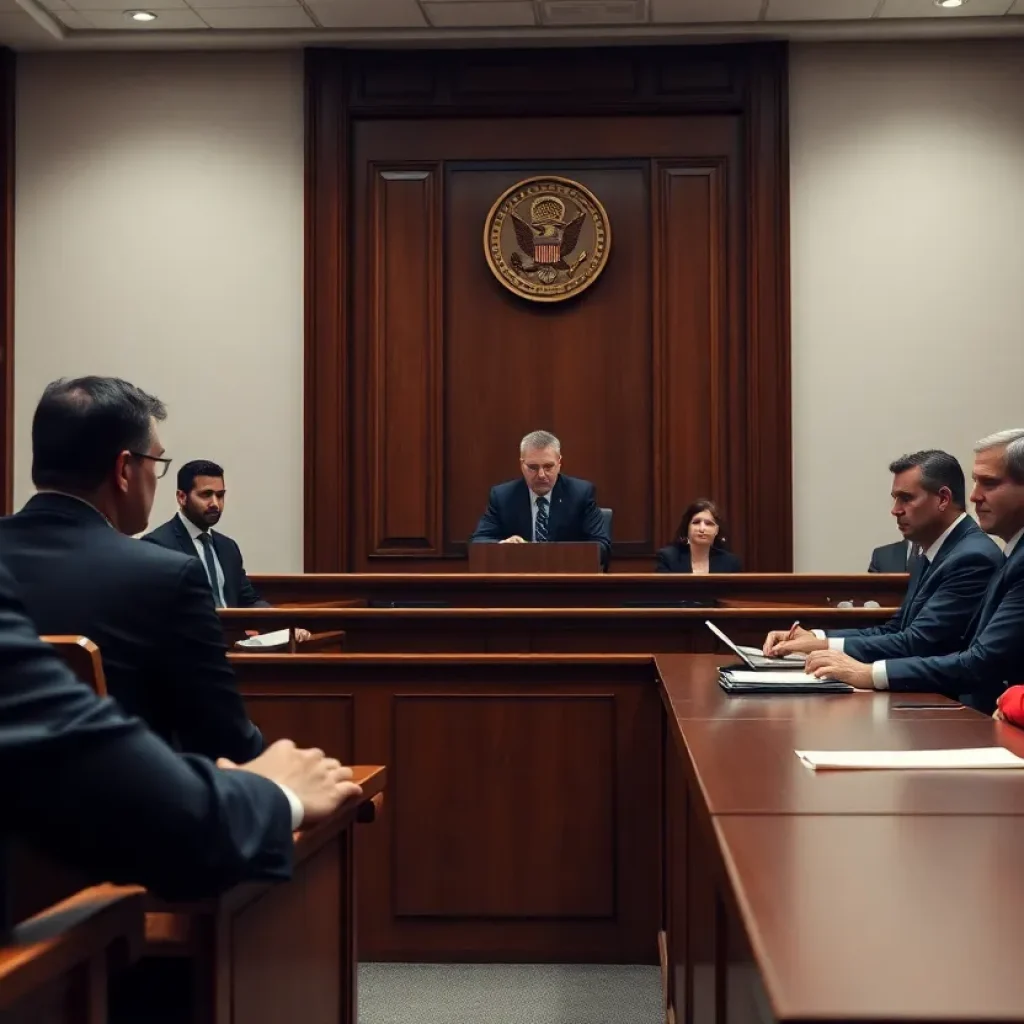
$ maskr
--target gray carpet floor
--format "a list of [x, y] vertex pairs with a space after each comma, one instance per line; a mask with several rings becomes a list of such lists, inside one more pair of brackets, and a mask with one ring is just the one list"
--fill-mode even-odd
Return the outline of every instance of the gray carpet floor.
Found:
[[658, 967], [646, 966], [540, 965], [445, 965], [369, 963], [361, 965], [359, 976], [359, 1024], [662, 1024], [661, 985]]

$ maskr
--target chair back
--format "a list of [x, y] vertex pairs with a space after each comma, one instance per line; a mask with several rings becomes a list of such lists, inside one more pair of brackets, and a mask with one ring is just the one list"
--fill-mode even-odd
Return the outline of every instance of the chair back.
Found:
[[613, 509], [605, 507], [600, 507], [599, 510], [601, 514], [604, 525], [610, 539], [612, 536]]
[[99, 649], [96, 644], [84, 636], [65, 635], [41, 636], [42, 641], [51, 645], [79, 680], [88, 685], [101, 697], [107, 696], [107, 688], [104, 671]]

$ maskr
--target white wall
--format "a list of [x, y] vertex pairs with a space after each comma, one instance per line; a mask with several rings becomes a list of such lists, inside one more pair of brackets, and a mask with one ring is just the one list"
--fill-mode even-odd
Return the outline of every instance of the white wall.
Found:
[[988, 432], [1024, 424], [1024, 43], [823, 45], [792, 48], [790, 84], [795, 563], [798, 571], [864, 571], [872, 547], [899, 538], [888, 514], [889, 461], [901, 453], [923, 447], [943, 447], [959, 457], [969, 477], [973, 442]]
[[[176, 466], [194, 458], [212, 458], [227, 467], [228, 504], [222, 528], [240, 542], [249, 571], [302, 571], [303, 154], [302, 57], [299, 53], [20, 55], [18, 60], [15, 341], [15, 508], [31, 495], [29, 421], [42, 386], [56, 377], [93, 373], [119, 375], [163, 398], [170, 409], [161, 437]], [[164, 522], [175, 510], [173, 468], [158, 492], [152, 523]]]

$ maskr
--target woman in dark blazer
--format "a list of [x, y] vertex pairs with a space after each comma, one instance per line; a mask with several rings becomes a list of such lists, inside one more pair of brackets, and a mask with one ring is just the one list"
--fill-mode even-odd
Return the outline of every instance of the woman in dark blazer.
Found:
[[725, 548], [724, 521], [717, 507], [710, 500], [702, 499], [692, 503], [684, 512], [678, 529], [676, 542], [657, 551], [656, 572], [693, 573], [719, 573], [742, 572], [740, 560]]

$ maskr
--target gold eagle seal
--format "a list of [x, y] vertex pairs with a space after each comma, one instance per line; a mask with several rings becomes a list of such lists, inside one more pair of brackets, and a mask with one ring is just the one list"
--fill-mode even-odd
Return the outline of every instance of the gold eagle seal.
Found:
[[522, 180], [504, 192], [491, 208], [485, 221], [483, 239], [486, 261], [499, 282], [513, 293], [531, 301], [544, 302], [562, 301], [580, 293], [593, 284], [605, 267], [610, 250], [611, 234], [607, 213], [594, 194], [578, 182], [558, 176], [539, 176]]

